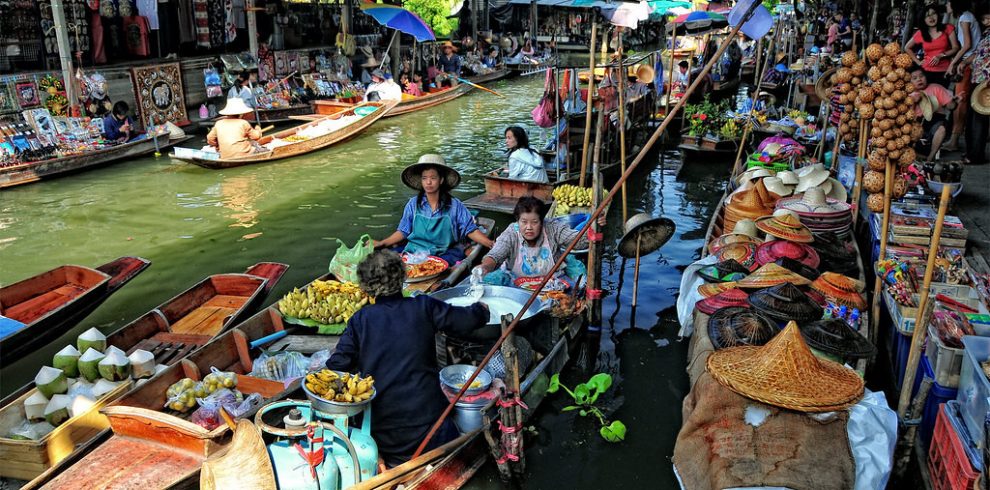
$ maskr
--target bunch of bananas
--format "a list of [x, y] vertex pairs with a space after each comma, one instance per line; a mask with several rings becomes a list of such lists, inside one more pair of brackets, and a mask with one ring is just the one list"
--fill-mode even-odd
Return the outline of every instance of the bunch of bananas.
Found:
[[358, 403], [369, 399], [374, 393], [374, 380], [371, 375], [361, 379], [360, 375], [345, 373], [341, 375], [334, 371], [326, 369], [311, 373], [306, 376], [305, 383], [306, 387], [310, 392], [327, 400], [345, 403]]
[[592, 205], [592, 188], [588, 188], [571, 185], [563, 185], [554, 189], [552, 195], [557, 202], [558, 206], [565, 205], [569, 207], [581, 206], [586, 207]]
[[369, 296], [365, 293], [354, 283], [333, 281], [322, 281], [316, 280], [309, 287], [302, 291], [296, 288], [280, 300], [277, 305], [280, 312], [288, 316], [303, 319], [311, 319], [323, 324], [329, 325], [346, 323], [352, 315], [365, 305], [371, 302]]

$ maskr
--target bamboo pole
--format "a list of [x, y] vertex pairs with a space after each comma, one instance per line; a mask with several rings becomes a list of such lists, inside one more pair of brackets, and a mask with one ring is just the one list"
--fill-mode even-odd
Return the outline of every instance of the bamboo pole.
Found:
[[[732, 178], [739, 173], [742, 154], [744, 150], [746, 141], [750, 132], [750, 128], [753, 124], [752, 122], [744, 126], [744, 131], [738, 148], [732, 173]], [[755, 105], [758, 99], [762, 80], [757, 77], [751, 98], [751, 105], [750, 114], [747, 114], [747, 119], [755, 108]], [[771, 58], [771, 54], [775, 46], [777, 38], [777, 33], [775, 33], [770, 42], [768, 49], [768, 54], [764, 63], [763, 70], [760, 70], [760, 65], [758, 61], [755, 70], [762, 72], [766, 68], [765, 63]]]
[[590, 141], [592, 117], [593, 108], [592, 103], [592, 96], [595, 86], [594, 78], [595, 58], [595, 49], [597, 30], [597, 21], [592, 26], [590, 49], [590, 60], [588, 90], [586, 100], [586, 113], [585, 130], [581, 158], [581, 172], [579, 178], [579, 186], [584, 187], [587, 170], [588, 156], [588, 149]]
[[[884, 207], [881, 227], [879, 231], [880, 235], [880, 245], [879, 254], [877, 260], [881, 261], [885, 259], [888, 242], [888, 235], [892, 193], [894, 167], [888, 158], [885, 171], [884, 203]], [[882, 274], [878, 272], [875, 263], [874, 268], [875, 281], [872, 300], [870, 322], [871, 326], [870, 335], [870, 339], [875, 342], [877, 336], [880, 308], [880, 299], [883, 280]]]
[[[622, 36], [623, 30], [621, 26], [617, 28], [617, 48], [616, 52], [618, 55], [618, 98], [619, 102], [618, 111], [620, 150], [620, 167], [624, 174], [626, 167], [625, 121], [625, 86], [628, 76], [627, 70], [623, 60], [623, 40]], [[628, 219], [627, 202], [627, 187], [623, 182], [622, 189], [622, 211], [623, 223]]]
[[634, 270], [633, 292], [632, 305], [633, 309], [637, 306], [638, 288], [638, 282], [640, 265], [641, 259], [640, 255], [641, 239], [641, 233], [637, 232], [636, 250]]
[[[650, 150], [669, 126], [670, 118], [665, 118], [653, 133], [638, 154], [601, 202], [595, 208], [590, 217], [561, 254], [550, 270], [543, 278], [520, 309], [520, 314], [516, 315], [513, 321], [481, 361], [473, 373], [465, 382], [457, 394], [434, 424], [411, 458], [415, 459], [422, 454], [424, 449], [457, 403], [490, 360], [509, 334], [517, 327], [521, 313], [529, 309], [553, 275], [563, 264], [568, 254], [573, 250], [584, 234], [595, 225], [603, 210], [619, 191], [621, 186], [644, 159]], [[749, 20], [759, 3], [754, 1], [744, 14], [742, 19], [731, 31], [727, 39], [723, 41], [712, 59], [707, 61], [699, 75], [687, 89], [686, 96], [690, 95], [709, 72], [717, 59], [722, 56], [743, 24]], [[671, 113], [675, 113], [684, 107], [687, 96], [678, 101]]]
[[[674, 24], [673, 34], [671, 44], [671, 57], [668, 80], [668, 90], [666, 96], [665, 109], [670, 107], [670, 99], [673, 92], [674, 80], [673, 76], [674, 70], [674, 66], [677, 64], [676, 61], [675, 51], [677, 35], [676, 30], [676, 24]], [[666, 117], [671, 113], [667, 109], [665, 116]]]
[[760, 68], [763, 49], [762, 40], [756, 40], [756, 57], [754, 67], [754, 79], [753, 84], [758, 85], [760, 81], [761, 75]]
[[939, 207], [929, 249], [927, 264], [918, 306], [916, 320], [912, 336], [911, 344], [898, 404], [898, 416], [903, 420], [910, 401], [910, 397], [916, 374], [922, 346], [927, 333], [927, 325], [922, 324], [930, 293], [929, 289], [931, 284], [939, 249], [940, 238], [950, 197], [950, 186], [944, 185], [941, 193]]
[[[860, 120], [859, 126], [860, 128], [855, 175], [856, 175], [853, 186], [852, 204], [854, 212], [852, 218], [853, 229], [858, 221], [860, 197], [862, 188], [863, 172], [863, 165], [859, 164], [866, 157], [866, 147], [868, 140], [868, 135], [870, 128], [870, 121]], [[830, 168], [831, 173], [836, 173], [834, 162]]]

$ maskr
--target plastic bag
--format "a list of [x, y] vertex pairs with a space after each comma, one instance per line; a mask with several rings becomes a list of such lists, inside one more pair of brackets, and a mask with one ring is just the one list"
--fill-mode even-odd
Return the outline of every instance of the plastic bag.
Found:
[[197, 398], [196, 401], [200, 407], [190, 416], [190, 422], [194, 423], [208, 430], [212, 430], [218, 427], [224, 423], [223, 419], [219, 412], [219, 407], [236, 406], [241, 400], [238, 399], [239, 392], [233, 391], [226, 388], [218, 390], [204, 398]]
[[223, 96], [223, 90], [221, 86], [221, 79], [219, 73], [211, 64], [203, 70], [207, 98], [219, 97]]
[[349, 248], [339, 239], [337, 238], [338, 248], [330, 262], [329, 267], [329, 272], [335, 275], [339, 281], [358, 283], [357, 268], [359, 263], [374, 251], [373, 241], [369, 235], [366, 234], [361, 236], [354, 247]]
[[198, 383], [189, 378], [184, 378], [169, 387], [166, 392], [166, 402], [164, 406], [180, 412], [186, 412], [196, 406], [196, 400], [195, 389]]
[[19, 440], [39, 440], [56, 428], [54, 426], [45, 421], [34, 423], [27, 421], [23, 421], [22, 423], [13, 428], [9, 434], [4, 436], [5, 438]]
[[311, 355], [309, 359], [309, 364], [306, 373], [320, 370], [326, 368], [326, 361], [330, 358], [332, 351], [325, 349], [316, 352]]
[[233, 372], [225, 372], [221, 371], [215, 367], [211, 367], [211, 373], [206, 375], [201, 383], [203, 384], [207, 391], [206, 395], [212, 393], [222, 388], [234, 389], [237, 385], [237, 375]]
[[252, 370], [249, 376], [260, 378], [281, 381], [283, 381], [304, 376], [309, 370], [310, 361], [306, 356], [298, 352], [281, 352], [270, 355], [266, 352], [254, 361]]
[[587, 275], [586, 265], [572, 255], [568, 255], [565, 259], [565, 275], [576, 280], [581, 277]]
[[485, 284], [501, 286], [513, 286], [512, 276], [507, 271], [500, 269], [501, 270], [496, 270], [489, 273], [484, 276], [483, 281]]
[[410, 264], [421, 264], [427, 261], [430, 255], [429, 251], [425, 250], [421, 250], [413, 252], [404, 253], [405, 259], [405, 263]]

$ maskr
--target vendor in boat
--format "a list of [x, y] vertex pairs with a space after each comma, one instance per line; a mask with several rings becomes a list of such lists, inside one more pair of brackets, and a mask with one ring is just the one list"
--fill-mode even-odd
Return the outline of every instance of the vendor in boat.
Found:
[[449, 192], [460, 183], [460, 175], [456, 170], [447, 166], [443, 157], [436, 154], [426, 154], [421, 157], [417, 163], [409, 166], [402, 173], [402, 182], [419, 193], [407, 202], [397, 229], [392, 235], [375, 243], [376, 248], [398, 247], [405, 240], [404, 251], [412, 253], [424, 251], [441, 258], [452, 264], [465, 258], [467, 254], [457, 245], [466, 237], [489, 249], [495, 244], [478, 227], [473, 217], [461, 201], [451, 196]]
[[461, 76], [462, 62], [461, 57], [456, 54], [458, 48], [448, 41], [442, 45], [443, 53], [439, 58], [437, 64], [437, 68], [441, 73], [436, 77], [438, 85], [445, 84], [450, 86], [454, 86], [458, 83], [457, 79]]
[[392, 78], [387, 76], [381, 69], [376, 69], [371, 73], [372, 82], [367, 88], [365, 92], [364, 100], [369, 101], [382, 100], [380, 101], [395, 100], [402, 100], [402, 89]]
[[[467, 306], [454, 306], [426, 295], [404, 298], [402, 292], [405, 275], [404, 265], [399, 255], [391, 251], [378, 250], [359, 263], [357, 273], [361, 289], [374, 298], [376, 303], [364, 307], [352, 316], [333, 353], [325, 365], [330, 369], [373, 376], [377, 393], [372, 403], [372, 435], [387, 466], [392, 467], [408, 461], [448, 404], [438, 381], [440, 369], [436, 361], [435, 333], [442, 332], [457, 336], [464, 336], [487, 324], [490, 316], [487, 306], [481, 302]], [[425, 448], [430, 450], [456, 438], [459, 432], [448, 417]]]
[[122, 101], [118, 101], [114, 105], [110, 114], [106, 115], [103, 119], [104, 136], [108, 140], [120, 143], [128, 142], [134, 135], [134, 131], [132, 125], [132, 119], [127, 115], [129, 111], [129, 107], [127, 103]]
[[520, 126], [510, 126], [505, 131], [505, 139], [508, 155], [508, 167], [502, 170], [508, 173], [508, 179], [531, 181], [543, 183], [548, 183], [549, 181], [541, 155], [530, 147], [527, 132]]
[[207, 144], [218, 149], [221, 159], [227, 159], [241, 157], [257, 153], [268, 151], [265, 147], [261, 146], [257, 141], [263, 136], [260, 127], [252, 127], [250, 123], [242, 117], [252, 112], [251, 108], [246, 105], [242, 98], [232, 98], [227, 100], [227, 105], [218, 113], [226, 117], [217, 121], [207, 136]]
[[[505, 229], [496, 240], [495, 244], [476, 269], [483, 275], [490, 274], [501, 266], [514, 277], [535, 277], [547, 275], [569, 243], [579, 234], [579, 230], [572, 229], [560, 220], [546, 220], [548, 206], [541, 200], [530, 195], [518, 199], [513, 212], [515, 222]], [[588, 236], [583, 235], [576, 245], [577, 249], [588, 248]], [[603, 214], [598, 221], [599, 225], [605, 225], [605, 219]], [[506, 283], [510, 281], [492, 281], [486, 276], [486, 282]]]

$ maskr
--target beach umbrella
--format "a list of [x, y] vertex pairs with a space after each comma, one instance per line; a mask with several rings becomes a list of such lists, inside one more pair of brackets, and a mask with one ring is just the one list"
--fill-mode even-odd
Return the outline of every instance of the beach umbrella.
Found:
[[726, 16], [715, 12], [699, 11], [695, 11], [675, 17], [673, 21], [668, 23], [668, 30], [676, 29], [678, 35], [695, 35], [702, 34], [722, 29], [728, 26], [728, 21]]
[[372, 17], [380, 24], [398, 31], [415, 37], [418, 42], [435, 40], [436, 38], [431, 28], [418, 16], [412, 12], [399, 6], [386, 4], [370, 3], [361, 3], [360, 8], [364, 13]]
[[642, 1], [640, 2], [623, 2], [617, 6], [603, 7], [601, 10], [602, 15], [609, 19], [609, 22], [613, 25], [636, 29], [639, 22], [648, 20], [651, 8], [647, 2]]

